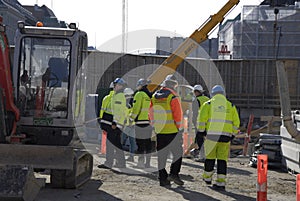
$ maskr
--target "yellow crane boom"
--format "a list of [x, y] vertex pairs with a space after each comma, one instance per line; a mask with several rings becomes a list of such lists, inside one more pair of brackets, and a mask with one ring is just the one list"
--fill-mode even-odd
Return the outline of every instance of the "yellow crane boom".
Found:
[[239, 0], [229, 0], [217, 13], [211, 16], [197, 29], [169, 56], [148, 78], [151, 82], [151, 84], [147, 86], [150, 91], [154, 91], [157, 87], [164, 79], [168, 74], [173, 74], [182, 61], [192, 52], [197, 48], [200, 43], [204, 41], [208, 38], [208, 34], [216, 27], [216, 25], [223, 21], [226, 14], [235, 6], [239, 3]]

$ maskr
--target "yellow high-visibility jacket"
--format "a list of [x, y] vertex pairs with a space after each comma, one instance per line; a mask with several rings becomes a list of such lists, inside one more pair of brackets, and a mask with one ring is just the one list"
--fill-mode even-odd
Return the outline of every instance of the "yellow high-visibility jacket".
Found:
[[180, 99], [176, 92], [175, 91], [165, 87], [164, 88], [156, 92], [153, 96], [151, 100], [150, 109], [150, 118], [157, 134], [172, 134], [176, 133], [182, 128], [183, 118], [183, 114]]
[[114, 93], [112, 97], [111, 105], [113, 117], [113, 121], [117, 124], [117, 127], [122, 130], [125, 123], [126, 118], [128, 114], [128, 109], [126, 106], [126, 100], [125, 96], [123, 92], [116, 92], [118, 93]]
[[130, 118], [134, 120], [136, 125], [147, 124], [151, 123], [150, 122], [148, 113], [149, 115], [150, 102], [151, 100], [149, 96], [143, 91], [138, 91], [134, 96], [132, 111], [130, 115]]
[[225, 96], [221, 94], [217, 94], [202, 105], [198, 117], [198, 131], [203, 132], [206, 130], [207, 134], [207, 139], [220, 142], [229, 142], [233, 134], [237, 134], [239, 125], [240, 125], [240, 120], [235, 106], [231, 102], [227, 100]]

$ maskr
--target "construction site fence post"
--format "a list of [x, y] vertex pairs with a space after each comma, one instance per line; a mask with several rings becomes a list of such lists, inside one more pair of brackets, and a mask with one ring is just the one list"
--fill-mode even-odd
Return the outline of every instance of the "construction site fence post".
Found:
[[255, 200], [260, 201], [267, 201], [267, 179], [268, 161], [268, 156], [265, 154], [261, 154], [257, 155], [257, 199]]
[[188, 118], [186, 117], [184, 117], [184, 121], [183, 124], [184, 128], [183, 137], [183, 153], [185, 153], [188, 149], [189, 145], [189, 141], [188, 126]]
[[296, 201], [300, 201], [300, 174], [297, 174], [296, 183]]

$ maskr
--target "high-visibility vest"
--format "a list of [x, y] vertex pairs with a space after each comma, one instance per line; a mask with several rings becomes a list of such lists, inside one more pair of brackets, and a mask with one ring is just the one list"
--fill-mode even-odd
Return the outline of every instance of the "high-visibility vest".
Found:
[[206, 96], [200, 95], [202, 96], [198, 96], [196, 97], [199, 103], [199, 110], [200, 108], [205, 102], [209, 100], [210, 99]]
[[150, 101], [151, 101], [150, 97], [143, 91], [138, 91], [135, 95], [134, 97], [132, 111], [130, 115], [131, 118], [135, 120], [136, 125], [143, 124], [148, 124], [150, 123], [148, 114], [149, 114]]
[[171, 93], [165, 98], [157, 99], [154, 97], [155, 93], [152, 98], [153, 110], [154, 120], [153, 118], [153, 123], [155, 130], [156, 133], [163, 134], [170, 134], [177, 133], [178, 129], [174, 121], [172, 114], [171, 105], [171, 101], [175, 94]]
[[112, 110], [113, 120], [117, 125], [117, 126], [119, 129], [123, 129], [124, 124], [126, 119], [126, 117], [128, 113], [128, 109], [126, 105], [126, 100], [125, 96], [123, 92], [118, 92], [120, 93], [114, 93], [112, 97], [111, 106]]
[[110, 125], [112, 124], [113, 117], [112, 116], [111, 102], [113, 94], [114, 94], [114, 91], [111, 91], [108, 95], [103, 98], [101, 107], [99, 115], [100, 120], [101, 118], [101, 123], [104, 123]]
[[198, 131], [202, 132], [206, 130], [208, 139], [218, 139], [221, 137], [229, 140], [233, 134], [237, 134], [239, 125], [240, 125], [240, 120], [235, 106], [231, 102], [227, 100], [225, 96], [221, 94], [217, 94], [212, 98], [208, 101], [204, 103], [200, 109], [199, 117], [198, 122]]

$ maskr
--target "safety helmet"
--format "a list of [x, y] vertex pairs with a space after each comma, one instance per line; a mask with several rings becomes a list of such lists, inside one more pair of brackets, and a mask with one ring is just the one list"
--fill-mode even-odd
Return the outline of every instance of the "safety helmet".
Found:
[[111, 82], [109, 86], [109, 88], [114, 88], [114, 82]]
[[125, 88], [123, 92], [125, 96], [132, 96], [134, 93], [134, 91], [130, 88]]
[[211, 93], [212, 97], [213, 96], [217, 94], [223, 94], [224, 96], [225, 92], [224, 88], [220, 85], [216, 85], [212, 88]]
[[168, 85], [168, 83], [176, 84], [177, 86], [178, 83], [177, 78], [172, 74], [168, 75], [167, 75], [164, 81], [164, 84], [167, 85]]
[[193, 89], [195, 91], [204, 92], [203, 87], [200, 85], [195, 85]]
[[136, 85], [137, 87], [140, 86], [145, 86], [149, 84], [150, 83], [152, 82], [149, 80], [147, 80], [143, 78], [142, 78], [138, 80]]
[[113, 83], [115, 84], [119, 84], [120, 85], [125, 86], [126, 84], [125, 80], [122, 78], [116, 78]]

